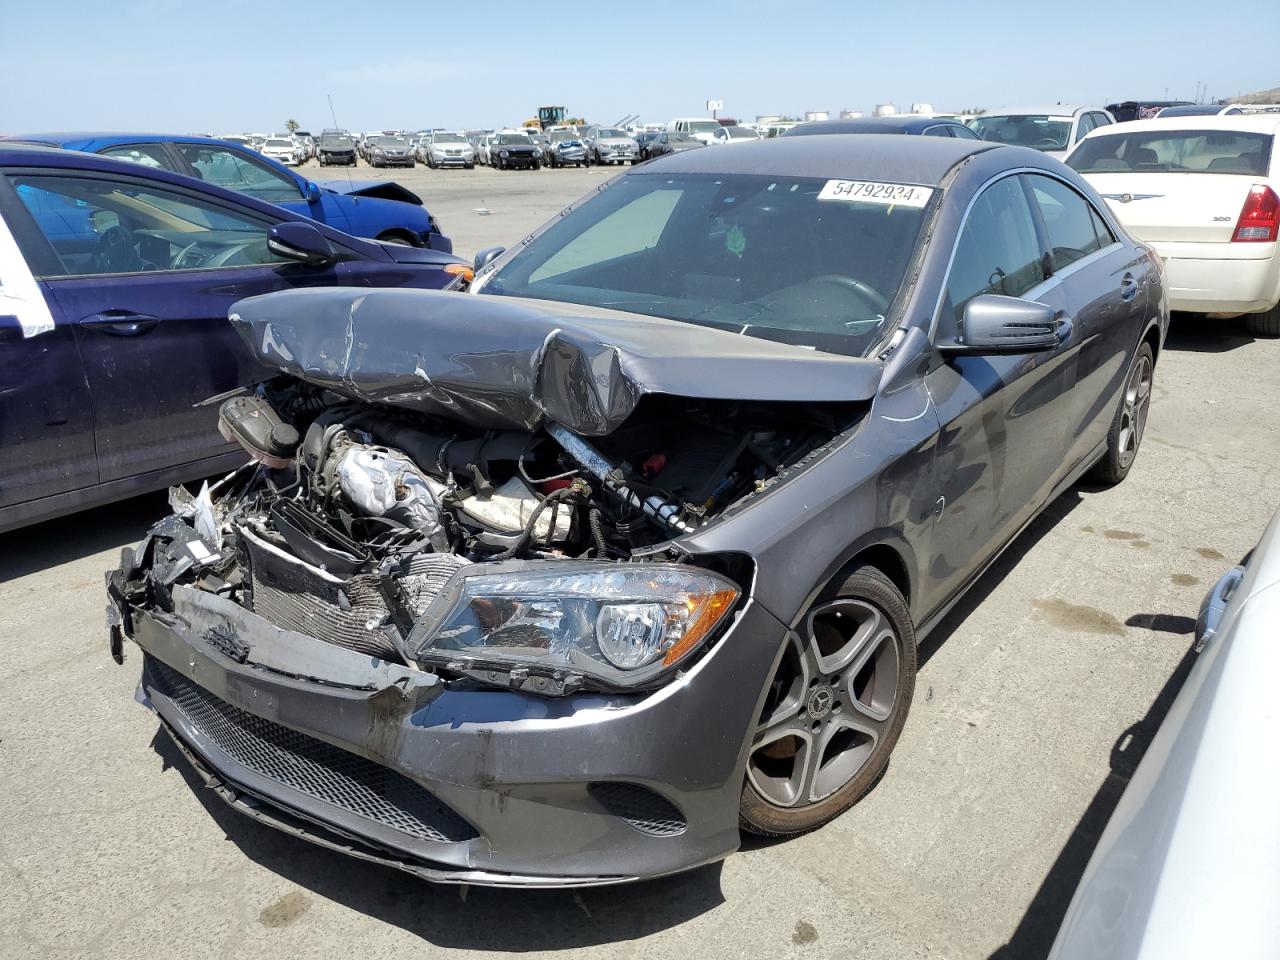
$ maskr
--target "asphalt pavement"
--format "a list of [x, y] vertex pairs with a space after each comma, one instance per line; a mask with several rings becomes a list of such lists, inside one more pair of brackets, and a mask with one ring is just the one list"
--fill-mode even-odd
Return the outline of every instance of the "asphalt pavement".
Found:
[[[575, 893], [446, 888], [330, 853], [241, 817], [202, 787], [133, 695], [140, 659], [135, 648], [121, 668], [107, 654], [102, 572], [167, 509], [160, 493], [0, 536], [0, 921], [2, 957], [334, 957], [484, 956], [498, 954], [728, 958], [742, 957], [1042, 958], [1102, 825], [1187, 670], [1194, 617], [1203, 593], [1254, 544], [1280, 500], [1275, 414], [1280, 405], [1280, 341], [1254, 341], [1234, 322], [1178, 317], [1159, 363], [1149, 429], [1133, 472], [1117, 489], [1071, 489], [1026, 531], [926, 643], [910, 718], [885, 777], [861, 804], [825, 828], [791, 842], [751, 842], [723, 864], [640, 885]], [[352, 176], [391, 176], [421, 193], [462, 254], [513, 241], [616, 171], [370, 171], [362, 166]]]

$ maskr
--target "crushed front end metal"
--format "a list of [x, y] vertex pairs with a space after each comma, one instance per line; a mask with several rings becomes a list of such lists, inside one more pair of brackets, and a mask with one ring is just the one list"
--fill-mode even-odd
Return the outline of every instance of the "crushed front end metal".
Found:
[[[246, 466], [195, 494], [174, 490], [173, 509], [107, 576], [112, 656], [121, 661], [126, 638], [144, 651], [139, 696], [219, 794], [239, 810], [311, 840], [436, 880], [521, 885], [594, 884], [662, 875], [721, 858], [737, 847], [745, 742], [787, 628], [752, 598], [753, 564], [743, 553], [700, 551], [691, 540], [815, 459], [859, 416], [862, 385], [813, 377], [813, 398], [780, 401], [728, 396], [724, 380], [686, 397], [663, 392], [691, 378], [656, 361], [654, 333], [635, 333], [628, 346], [585, 350], [608, 339], [580, 318], [547, 332], [551, 313], [516, 303], [496, 312], [495, 330], [443, 339], [452, 306], [430, 311], [414, 345], [396, 297], [362, 320], [357, 300], [287, 295], [237, 305], [240, 329], [287, 373], [223, 404], [220, 428], [246, 450]], [[745, 347], [747, 365], [792, 349]], [[824, 368], [802, 351], [789, 355], [804, 371]], [[392, 368], [395, 356], [411, 356], [419, 375]], [[520, 349], [487, 353], [488, 340], [517, 342]], [[839, 363], [854, 382], [861, 368]], [[531, 334], [515, 329], [536, 315]]]

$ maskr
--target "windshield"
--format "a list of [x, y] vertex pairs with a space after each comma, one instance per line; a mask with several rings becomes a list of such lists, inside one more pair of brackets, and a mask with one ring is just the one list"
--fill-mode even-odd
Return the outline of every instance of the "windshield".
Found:
[[498, 137], [498, 143], [501, 145], [527, 145], [531, 142], [526, 136], [519, 134], [503, 134]]
[[407, 143], [406, 138], [398, 136], [385, 136], [378, 137], [376, 142], [378, 146], [389, 147], [406, 147]]
[[574, 133], [566, 131], [555, 131], [550, 136], [551, 142], [577, 141], [578, 135]]
[[1012, 115], [1008, 116], [981, 116], [971, 122], [970, 127], [981, 139], [999, 143], [1023, 146], [1045, 151], [1059, 151], [1067, 149], [1072, 121], [1070, 117], [1054, 117], [1042, 115]]
[[622, 130], [614, 128], [601, 128], [597, 134], [598, 138], [627, 138], [628, 135]]
[[444, 133], [446, 134], [436, 134], [431, 138], [433, 143], [448, 143], [456, 144], [468, 142], [464, 138], [456, 134]]
[[272, 147], [284, 147], [291, 148], [295, 145], [291, 141], [277, 138], [267, 140], [266, 145]]
[[1268, 134], [1224, 130], [1218, 131], [1196, 130], [1176, 131], [1161, 130], [1113, 134], [1086, 138], [1068, 159], [1068, 165], [1080, 173], [1155, 172], [1234, 174], [1265, 176], [1269, 166], [1273, 137]]
[[658, 316], [851, 355], [864, 355], [881, 337], [919, 237], [925, 208], [820, 198], [826, 179], [742, 175], [627, 176], [571, 211], [519, 252], [483, 288], [483, 293], [555, 300]]
[[320, 140], [321, 145], [348, 145], [352, 142], [350, 136], [339, 134], [323, 134]]
[[688, 122], [689, 132], [694, 133], [710, 133], [720, 129], [721, 125], [718, 121], [712, 120], [694, 120]]
[[758, 138], [758, 134], [747, 128], [736, 126], [733, 126], [724, 128], [727, 136], [734, 139], [754, 139]]

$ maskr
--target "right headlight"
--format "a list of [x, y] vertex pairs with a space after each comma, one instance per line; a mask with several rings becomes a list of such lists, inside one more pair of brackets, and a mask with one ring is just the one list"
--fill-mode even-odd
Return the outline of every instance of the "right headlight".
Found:
[[684, 661], [709, 638], [731, 613], [741, 593], [735, 584], [711, 571], [687, 565], [541, 561], [470, 565], [457, 573], [412, 629], [406, 645], [415, 659], [519, 686], [528, 675], [538, 679], [532, 688], [541, 692], [565, 692], [581, 686], [586, 678], [611, 689], [646, 686]]

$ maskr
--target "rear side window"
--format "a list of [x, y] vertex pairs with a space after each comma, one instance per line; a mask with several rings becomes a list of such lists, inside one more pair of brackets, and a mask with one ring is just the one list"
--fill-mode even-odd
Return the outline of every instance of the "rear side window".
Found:
[[1060, 181], [1044, 176], [1030, 175], [1026, 178], [1030, 184], [1047, 231], [1055, 270], [1060, 270], [1098, 250], [1104, 245], [1094, 225], [1096, 215], [1088, 201], [1073, 189]]
[[1090, 205], [1090, 211], [1096, 233], [1101, 247], [1105, 247], [1117, 242], [1116, 237], [1099, 212]]
[[[216, 145], [185, 143], [176, 143], [175, 147], [192, 166], [198, 177], [206, 182], [268, 202], [296, 201], [302, 198], [301, 190], [293, 179], [243, 153]], [[290, 147], [289, 141], [277, 141]]]
[[965, 304], [975, 296], [987, 293], [1020, 297], [1046, 278], [1031, 208], [1018, 177], [1006, 177], [983, 192], [972, 207], [959, 239], [947, 283], [947, 292], [958, 325]]
[[163, 144], [138, 144], [112, 147], [99, 151], [101, 155], [140, 164], [149, 168], [174, 170], [172, 163], [166, 153]]
[[1068, 159], [1068, 165], [1082, 173], [1135, 172], [1163, 172], [1233, 174], [1264, 176], [1269, 167], [1273, 138], [1271, 134], [1224, 130], [1176, 131], [1163, 130], [1111, 134], [1084, 141]]

